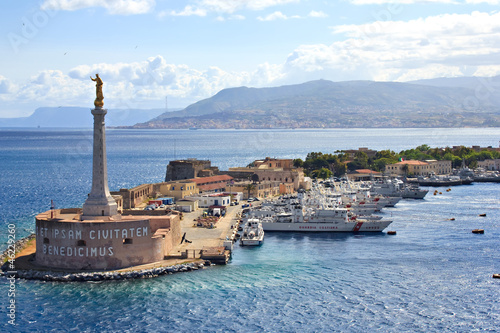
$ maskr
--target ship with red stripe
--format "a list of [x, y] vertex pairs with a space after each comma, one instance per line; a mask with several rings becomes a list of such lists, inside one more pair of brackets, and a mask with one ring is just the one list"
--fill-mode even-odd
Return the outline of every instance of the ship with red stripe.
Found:
[[272, 216], [262, 218], [262, 226], [265, 231], [283, 231], [306, 232], [381, 232], [393, 222], [376, 216], [357, 216], [350, 210], [346, 208], [333, 207], [330, 205], [310, 205], [304, 204], [303, 193], [299, 193], [297, 198], [288, 202], [284, 210]]

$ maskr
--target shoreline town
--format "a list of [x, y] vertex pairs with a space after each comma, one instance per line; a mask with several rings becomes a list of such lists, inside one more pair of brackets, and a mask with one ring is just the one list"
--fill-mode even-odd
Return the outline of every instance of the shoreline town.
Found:
[[[92, 188], [82, 208], [51, 209], [36, 216], [36, 234], [10, 245], [2, 256], [4, 274], [22, 278], [55, 281], [96, 281], [151, 277], [183, 271], [196, 270], [212, 264], [227, 264], [236, 241], [248, 246], [261, 245], [266, 231], [333, 232], [383, 232], [392, 222], [374, 214], [387, 206], [394, 207], [401, 198], [423, 199], [428, 191], [419, 189], [418, 184], [429, 186], [447, 186], [469, 184], [474, 181], [488, 181], [499, 182], [500, 159], [486, 160], [479, 164], [485, 171], [478, 174], [464, 167], [458, 174], [452, 175], [452, 160], [403, 161], [386, 165], [384, 173], [361, 169], [343, 179], [330, 178], [319, 181], [305, 176], [303, 169], [294, 165], [294, 160], [271, 158], [255, 161], [248, 166], [231, 168], [227, 171], [221, 171], [207, 160], [194, 159], [169, 161], [164, 182], [140, 185], [133, 188], [110, 192], [108, 186], [106, 152], [105, 117], [107, 110], [103, 108], [102, 82], [96, 75], [97, 89], [94, 110]], [[345, 152], [354, 155], [361, 153], [368, 155], [377, 152], [366, 148]], [[406, 179], [409, 174], [417, 177], [413, 179]], [[498, 152], [499, 148], [484, 148]]]

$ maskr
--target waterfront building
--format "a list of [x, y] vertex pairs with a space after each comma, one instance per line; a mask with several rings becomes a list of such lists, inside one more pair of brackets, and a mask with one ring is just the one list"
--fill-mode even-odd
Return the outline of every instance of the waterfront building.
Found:
[[203, 208], [208, 208], [213, 206], [226, 207], [230, 205], [231, 203], [231, 197], [229, 194], [219, 193], [215, 193], [213, 194], [207, 194], [197, 195], [186, 198], [187, 199], [193, 199], [198, 201], [198, 207]]
[[[224, 172], [224, 173], [232, 176], [240, 181], [252, 180], [260, 183], [265, 181], [272, 182], [276, 182], [286, 184], [292, 184], [295, 191], [302, 187], [306, 189], [310, 188], [307, 182], [304, 181], [304, 173], [302, 168], [294, 168], [292, 159], [276, 159], [267, 157], [263, 160], [257, 160], [253, 162], [247, 167], [237, 167], [229, 168], [229, 170]], [[279, 193], [279, 184], [277, 185]]]
[[253, 163], [254, 167], [258, 169], [274, 169], [278, 168], [285, 169], [292, 169], [294, 168], [293, 163], [293, 159], [279, 159], [267, 157], [263, 160], [255, 160]]
[[445, 160], [438, 161], [436, 160], [419, 161], [413, 160], [406, 160], [397, 163], [386, 165], [384, 173], [393, 176], [403, 176], [407, 175], [422, 176], [428, 176], [434, 174], [447, 174], [451, 173], [452, 169], [451, 161]]
[[452, 171], [452, 161], [446, 160], [425, 160], [429, 165], [431, 169], [434, 174], [439, 175], [450, 174]]
[[[254, 182], [246, 180], [247, 181], [241, 181], [235, 182], [232, 186], [232, 190], [243, 193], [243, 199], [247, 199], [253, 197], [263, 198], [276, 196], [281, 194], [285, 194], [292, 193], [296, 190], [293, 189], [293, 184], [289, 183], [287, 187], [284, 183], [269, 181], [264, 181]], [[283, 193], [279, 193], [282, 189]], [[279, 186], [284, 185], [283, 188]], [[249, 184], [250, 186], [250, 191], [249, 188]]]
[[206, 192], [221, 192], [225, 191], [234, 179], [228, 175], [216, 175], [218, 176], [204, 177], [195, 178], [188, 180], [196, 184], [197, 187], [201, 193]]
[[179, 180], [190, 179], [198, 177], [208, 177], [213, 176], [219, 174], [219, 170], [218, 167], [211, 167], [211, 160], [186, 159], [188, 160], [180, 160], [170, 161], [167, 167], [165, 182], [175, 180]]
[[179, 180], [177, 181], [173, 181], [153, 184], [153, 191], [158, 195], [166, 196], [175, 198], [176, 201], [183, 198], [187, 196], [198, 194], [200, 190], [199, 189], [196, 182], [189, 180]]
[[176, 203], [176, 205], [180, 211], [185, 212], [191, 212], [197, 210], [199, 206], [198, 205], [198, 200], [197, 200], [193, 198], [185, 198], [178, 200]]
[[374, 179], [382, 177], [382, 173], [368, 169], [356, 169], [355, 172], [347, 174], [347, 176], [350, 180], [357, 181], [365, 181]]
[[153, 184], [142, 184], [130, 189], [121, 189], [118, 191], [111, 192], [112, 195], [121, 197], [122, 205], [123, 209], [131, 209], [135, 208], [139, 206], [153, 196]]
[[500, 159], [488, 159], [486, 160], [477, 162], [477, 166], [486, 170], [495, 171], [500, 171]]

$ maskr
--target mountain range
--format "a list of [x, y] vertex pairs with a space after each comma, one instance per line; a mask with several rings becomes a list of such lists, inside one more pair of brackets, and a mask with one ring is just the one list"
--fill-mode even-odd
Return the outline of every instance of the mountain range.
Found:
[[[349, 81], [337, 82], [318, 80], [299, 84], [265, 88], [238, 87], [225, 89], [213, 96], [190, 105], [182, 110], [165, 112], [165, 109], [138, 110], [124, 109], [109, 109], [106, 118], [106, 126], [125, 128], [203, 128], [211, 129], [220, 128], [338, 128], [355, 127], [359, 128], [418, 127], [500, 127], [500, 76], [494, 77], [474, 77], [442, 78], [404, 82]], [[0, 127], [92, 127], [92, 119], [89, 108], [71, 107], [37, 108], [31, 116], [22, 118], [0, 119]]]
[[337, 82], [318, 80], [295, 85], [267, 88], [253, 88], [243, 87], [224, 89], [212, 97], [195, 103], [180, 111], [165, 113], [145, 123], [135, 124], [134, 128], [310, 128], [369, 127], [500, 127], [500, 76], [489, 78], [470, 77], [462, 78], [448, 78], [424, 80], [403, 83], [395, 82], [353, 81]]

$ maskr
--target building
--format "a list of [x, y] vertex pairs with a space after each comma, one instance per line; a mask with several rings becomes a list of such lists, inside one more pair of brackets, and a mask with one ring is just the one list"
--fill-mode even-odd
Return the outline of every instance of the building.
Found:
[[263, 160], [257, 160], [253, 162], [251, 167], [241, 167], [229, 168], [229, 171], [225, 171], [224, 173], [229, 175], [240, 181], [247, 181], [251, 180], [260, 183], [265, 181], [272, 182], [276, 182], [285, 184], [292, 183], [295, 191], [301, 188], [309, 189], [308, 183], [304, 181], [304, 174], [302, 169], [293, 167], [293, 159], [276, 159], [267, 157]]
[[425, 160], [429, 165], [433, 173], [437, 175], [450, 174], [452, 171], [452, 161], [446, 160]]
[[253, 162], [254, 167], [258, 169], [274, 169], [278, 168], [285, 169], [292, 169], [294, 168], [293, 163], [293, 159], [279, 159], [267, 157], [263, 160], [257, 160]]
[[199, 189], [196, 183], [192, 181], [188, 180], [179, 180], [177, 181], [173, 181], [153, 184], [153, 191], [158, 195], [171, 197], [175, 198], [176, 201], [183, 198], [187, 196], [195, 195], [199, 193]]
[[153, 188], [153, 184], [143, 184], [130, 189], [119, 189], [121, 190], [110, 193], [114, 196], [121, 196], [122, 205], [123, 209], [131, 209], [135, 208], [139, 206], [143, 203], [154, 196]]
[[486, 170], [495, 171], [493, 170], [500, 171], [500, 159], [488, 159], [486, 160], [477, 162], [477, 166]]
[[175, 180], [179, 180], [190, 179], [198, 177], [208, 177], [213, 176], [219, 174], [219, 171], [217, 167], [211, 167], [211, 160], [186, 159], [188, 160], [182, 160], [170, 161], [167, 167], [165, 182]]
[[234, 179], [228, 175], [216, 175], [218, 176], [204, 177], [190, 179], [191, 182], [195, 183], [200, 193], [207, 192], [222, 192], [226, 190]]
[[377, 152], [376, 150], [372, 150], [364, 147], [362, 147], [355, 150], [344, 150], [343, 152], [347, 155], [350, 160], [353, 160], [355, 157], [357, 153], [361, 152], [365, 153], [368, 157], [369, 158], [374, 158]]
[[364, 181], [371, 180], [373, 179], [382, 177], [382, 173], [368, 169], [358, 169], [354, 172], [347, 175], [348, 178], [354, 181]]
[[176, 203], [176, 205], [180, 211], [185, 212], [189, 212], [196, 211], [198, 208], [198, 200], [191, 198], [185, 198], [178, 200]]
[[393, 164], [386, 165], [384, 173], [393, 176], [403, 176], [407, 175], [420, 176], [427, 176], [435, 174], [447, 174], [451, 173], [452, 169], [452, 165], [451, 161], [444, 160], [440, 161], [433, 160], [423, 161], [410, 160], [406, 161], [403, 161]]
[[[283, 190], [284, 192], [288, 191], [292, 188], [292, 193], [294, 192], [293, 188], [293, 184], [290, 183], [289, 185], [282, 188], [280, 188], [281, 182], [263, 181], [259, 182], [245, 181], [240, 181], [235, 183], [232, 187], [234, 191], [241, 192], [243, 195], [243, 199], [247, 199], [253, 197], [263, 198], [275, 196], [280, 195], [280, 190]], [[249, 189], [249, 185], [250, 187], [250, 192]]]
[[202, 195], [192, 196], [185, 199], [193, 199], [198, 201], [198, 207], [203, 208], [208, 208], [214, 206], [226, 207], [230, 205], [231, 203], [231, 196], [227, 194], [222, 193], [218, 193], [216, 194], [206, 194]]
[[190, 195], [194, 195], [199, 193], [199, 190], [195, 182], [187, 180], [181, 180], [179, 181], [175, 181], [150, 184], [143, 184], [130, 189], [121, 189], [118, 191], [111, 193], [115, 198], [119, 196], [121, 199], [123, 209], [132, 209], [141, 207], [151, 199], [157, 198], [163, 196], [172, 197], [178, 200]]

